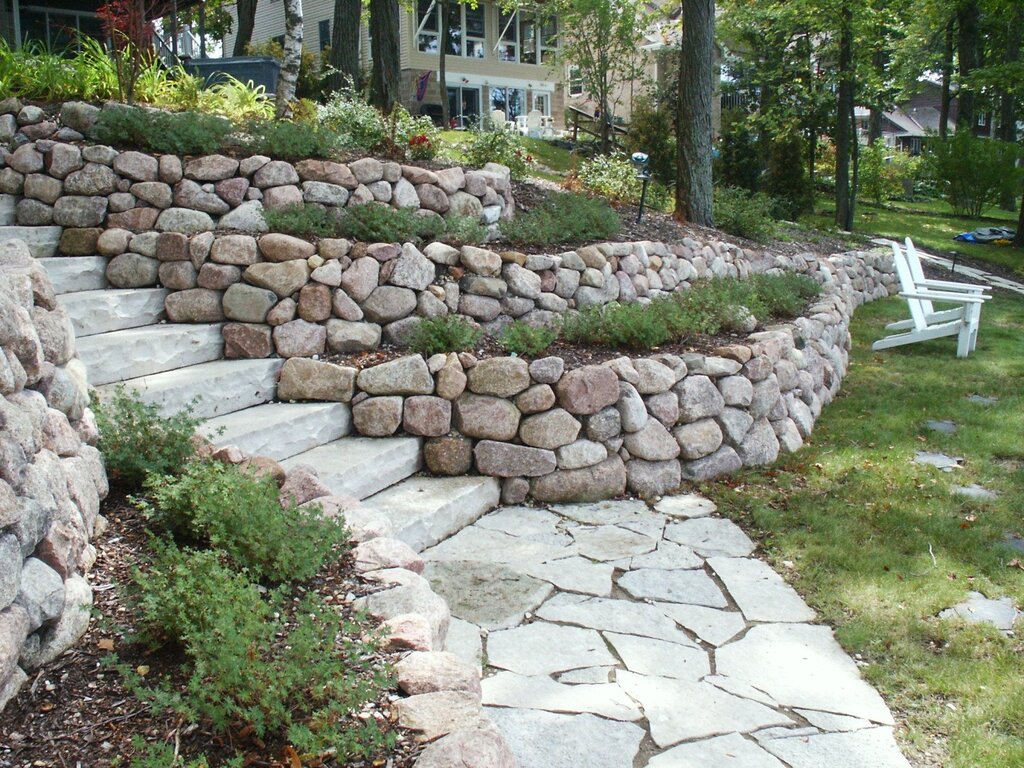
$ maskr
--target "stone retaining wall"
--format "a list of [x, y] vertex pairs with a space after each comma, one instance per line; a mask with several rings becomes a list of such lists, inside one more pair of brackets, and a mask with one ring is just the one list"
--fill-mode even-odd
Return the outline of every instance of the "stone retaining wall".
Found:
[[[467, 353], [434, 356], [427, 360], [415, 354], [362, 370], [310, 359], [290, 358], [283, 367], [277, 396], [283, 400], [330, 400], [351, 403], [356, 432], [381, 437], [401, 433], [425, 437], [425, 464], [434, 474], [459, 475], [473, 472], [503, 478], [503, 501], [516, 504], [528, 496], [541, 501], [592, 501], [631, 491], [643, 495], [659, 495], [687, 480], [698, 481], [776, 460], [780, 451], [798, 450], [824, 406], [834, 397], [846, 372], [850, 342], [849, 322], [855, 306], [896, 291], [891, 261], [878, 253], [850, 253], [819, 260], [802, 257], [773, 257], [769, 266], [803, 271], [823, 285], [824, 292], [805, 317], [749, 335], [744, 341], [716, 349], [714, 354], [657, 355], [619, 359], [567, 371], [562, 358], [550, 357], [529, 362], [514, 356], [480, 360]], [[738, 272], [767, 267], [736, 258], [721, 265]]]
[[89, 540], [101, 522], [98, 507], [108, 488], [101, 456], [94, 446], [99, 435], [88, 402], [85, 371], [75, 354], [74, 334], [65, 311], [58, 305], [51, 284], [22, 242], [10, 240], [0, 243], [0, 508], [0, 710], [14, 696], [32, 670], [56, 657], [79, 638], [87, 626], [93, 593], [84, 576], [96, 557]]

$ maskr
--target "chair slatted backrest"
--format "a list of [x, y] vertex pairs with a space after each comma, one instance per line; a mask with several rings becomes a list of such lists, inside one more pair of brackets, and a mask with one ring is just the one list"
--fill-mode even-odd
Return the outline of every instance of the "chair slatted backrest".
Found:
[[[905, 242], [906, 249], [905, 258], [913, 281], [917, 284], [923, 284], [926, 278], [914, 245], [910, 237], [906, 237]], [[921, 306], [926, 315], [934, 312], [934, 308], [930, 300], [921, 300]]]
[[[894, 262], [900, 283], [901, 293], [907, 293], [912, 294], [918, 292], [908, 260], [902, 252], [898, 244], [894, 242], [892, 243]], [[924, 302], [920, 299], [905, 297], [916, 329], [921, 330], [928, 328], [927, 317], [928, 310], [923, 306]]]

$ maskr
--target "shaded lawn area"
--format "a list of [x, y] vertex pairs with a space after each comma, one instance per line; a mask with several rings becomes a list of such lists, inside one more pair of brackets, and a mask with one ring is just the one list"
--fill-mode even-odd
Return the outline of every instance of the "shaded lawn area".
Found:
[[[833, 627], [845, 649], [866, 661], [863, 673], [881, 692], [905, 727], [898, 736], [914, 765], [950, 768], [1001, 768], [1024, 765], [1024, 622], [1013, 639], [993, 629], [934, 618], [938, 612], [964, 599], [969, 589], [994, 597], [1008, 595], [1024, 606], [1024, 554], [1003, 544], [1006, 534], [1024, 534], [1024, 299], [999, 297], [984, 306], [977, 352], [965, 360], [955, 359], [955, 339], [940, 340], [874, 353], [869, 344], [884, 334], [883, 325], [905, 315], [905, 304], [894, 298], [860, 307], [854, 319], [851, 367], [838, 399], [825, 409], [807, 446], [768, 469], [751, 471], [706, 487], [723, 514], [738, 521], [759, 538], [768, 557]], [[947, 473], [911, 461], [917, 450], [937, 451], [965, 458], [964, 467]], [[1000, 493], [997, 500], [983, 503], [952, 495], [951, 487], [974, 482]], [[959, 427], [952, 436], [927, 430], [928, 419], [955, 421]], [[971, 393], [998, 397], [989, 407], [965, 400]]]
[[[536, 163], [531, 170], [531, 174], [551, 181], [561, 182], [567, 173], [576, 167], [576, 156], [569, 150], [559, 147], [548, 141], [524, 137], [522, 141], [527, 152], [532, 155]], [[454, 162], [463, 162], [465, 157], [464, 150], [472, 139], [473, 133], [469, 131], [441, 131], [441, 137], [445, 154]]]
[[[950, 212], [950, 207], [942, 201], [891, 202], [881, 206], [858, 200], [854, 228], [858, 234], [887, 237], [901, 241], [908, 236], [924, 249], [948, 254], [955, 251], [971, 258], [1012, 269], [1024, 276], [1024, 248], [966, 243], [952, 240], [955, 235], [982, 227], [1005, 226], [1016, 228], [1017, 213], [990, 208], [978, 219], [954, 217]], [[813, 218], [814, 225], [830, 228], [834, 220], [834, 205], [830, 209], [818, 211]]]

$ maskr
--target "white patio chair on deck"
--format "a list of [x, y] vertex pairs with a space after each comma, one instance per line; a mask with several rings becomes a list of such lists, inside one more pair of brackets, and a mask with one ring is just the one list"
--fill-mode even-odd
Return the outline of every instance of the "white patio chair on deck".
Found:
[[[989, 297], [982, 293], [983, 287], [945, 281], [926, 281], [918, 263], [917, 270], [920, 275], [920, 282], [915, 280], [910, 258], [904, 255], [895, 241], [892, 245], [895, 266], [900, 283], [900, 294], [907, 302], [912, 318], [887, 325], [887, 330], [906, 331], [888, 336], [875, 342], [871, 349], [878, 350], [954, 335], [958, 336], [957, 357], [967, 357], [976, 345], [981, 306]], [[954, 309], [936, 311], [931, 302], [956, 304]]]

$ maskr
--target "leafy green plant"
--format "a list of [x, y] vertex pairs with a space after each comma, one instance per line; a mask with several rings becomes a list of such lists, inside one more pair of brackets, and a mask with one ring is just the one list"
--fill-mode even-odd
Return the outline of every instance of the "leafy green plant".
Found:
[[508, 352], [519, 355], [535, 356], [540, 354], [550, 347], [558, 337], [558, 333], [550, 328], [536, 327], [521, 321], [516, 321], [509, 326], [499, 335], [498, 340], [502, 347]]
[[175, 712], [191, 723], [206, 718], [219, 732], [227, 732], [241, 722], [261, 738], [271, 734], [286, 737], [302, 752], [317, 753], [333, 748], [338, 760], [367, 756], [388, 739], [374, 724], [348, 718], [378, 696], [387, 676], [372, 669], [375, 641], [353, 641], [365, 632], [364, 628], [341, 620], [336, 611], [312, 595], [291, 601], [281, 589], [263, 595], [244, 575], [225, 567], [217, 551], [180, 550], [169, 542], [153, 541], [154, 556], [148, 567], [135, 571], [129, 597], [137, 614], [141, 640], [151, 645], [171, 644], [181, 647], [187, 659], [188, 680], [183, 691], [164, 680], [150, 682], [122, 665], [121, 670], [131, 690], [157, 708]]
[[[162, 742], [158, 743], [148, 743], [141, 736], [135, 735], [132, 739], [132, 746], [135, 752], [129, 764], [130, 768], [209, 768], [209, 763], [205, 755], [201, 755], [192, 760], [187, 760], [176, 752], [173, 746]], [[227, 761], [224, 768], [244, 768], [244, 756], [238, 756]]]
[[574, 193], [556, 193], [528, 212], [520, 213], [512, 219], [504, 220], [498, 225], [502, 234], [509, 243], [528, 245], [543, 245], [588, 240], [598, 240], [612, 237], [619, 232], [621, 224], [618, 216], [605, 200]]
[[288, 234], [300, 237], [330, 237], [335, 235], [338, 230], [338, 219], [337, 214], [316, 206], [307, 206], [299, 204], [279, 209], [264, 209], [264, 218], [270, 231]]
[[307, 158], [330, 158], [337, 152], [339, 137], [335, 132], [323, 126], [311, 123], [269, 119], [271, 120], [254, 120], [246, 125], [243, 143], [248, 151], [286, 160], [299, 160]]
[[435, 239], [443, 233], [445, 225], [441, 218], [421, 216], [411, 210], [394, 208], [386, 205], [371, 203], [364, 205], [347, 207], [339, 218], [337, 232], [339, 236], [365, 242], [397, 242], [402, 243], [419, 239]]
[[488, 228], [473, 216], [451, 216], [445, 219], [446, 229], [442, 237], [445, 242], [455, 246], [484, 243], [488, 234]]
[[906, 191], [905, 185], [912, 187], [921, 163], [920, 159], [900, 150], [886, 146], [880, 138], [870, 146], [861, 147], [858, 165], [858, 181], [859, 187], [864, 196], [879, 204], [885, 201], [904, 197]]
[[340, 147], [349, 150], [365, 150], [369, 151], [385, 149], [392, 153], [408, 154], [413, 159], [431, 159], [439, 146], [440, 133], [428, 117], [414, 117], [402, 106], [397, 106], [388, 117], [369, 104], [357, 93], [350, 89], [343, 89], [336, 92], [328, 102], [318, 107], [317, 118], [324, 125], [338, 134]]
[[1021, 171], [1014, 166], [1020, 151], [1017, 146], [998, 140], [977, 138], [965, 129], [946, 140], [935, 138], [925, 143], [927, 171], [935, 181], [940, 193], [958, 216], [979, 217], [985, 208], [998, 202], [1004, 193], [1009, 191], [1016, 195], [1019, 190]]
[[191, 154], [208, 154], [218, 151], [235, 128], [230, 121], [222, 117], [200, 112], [187, 112], [173, 113], [125, 107], [102, 110], [94, 127], [94, 134], [97, 140], [116, 146], [180, 155]]
[[768, 148], [767, 166], [762, 181], [761, 189], [773, 199], [773, 216], [780, 219], [795, 220], [804, 212], [812, 207], [813, 195], [806, 172], [805, 161], [805, 140], [796, 128], [788, 128], [782, 130], [767, 142]]
[[455, 352], [469, 350], [475, 346], [483, 335], [480, 329], [465, 319], [454, 315], [446, 315], [420, 321], [410, 335], [408, 342], [409, 349], [426, 357], [439, 353]]
[[169, 417], [162, 416], [157, 405], [143, 402], [138, 394], [123, 387], [118, 387], [111, 398], [104, 400], [94, 399], [92, 403], [100, 436], [98, 447], [105, 460], [107, 471], [111, 478], [132, 488], [139, 488], [148, 474], [174, 474], [194, 455], [194, 432], [203, 419], [195, 417], [191, 406]]
[[722, 116], [722, 131], [719, 145], [720, 149], [720, 156], [715, 162], [716, 184], [725, 187], [735, 187], [752, 192], [758, 191], [763, 167], [762, 158], [756, 135], [750, 123], [750, 118], [746, 112], [737, 110], [725, 110]]
[[672, 105], [664, 101], [659, 103], [647, 96], [641, 96], [634, 100], [627, 139], [630, 152], [641, 152], [649, 156], [649, 171], [661, 185], [670, 186], [675, 184], [676, 164], [676, 144], [674, 120]]
[[748, 280], [751, 289], [767, 316], [774, 318], [790, 318], [798, 316], [809, 300], [821, 294], [821, 286], [809, 277], [795, 273], [785, 272], [776, 274], [762, 274], [752, 275]]
[[772, 200], [764, 193], [753, 193], [734, 187], [715, 187], [714, 192], [714, 215], [716, 225], [723, 231], [758, 242], [766, 243], [774, 237], [777, 229], [772, 214]]
[[527, 149], [519, 132], [505, 130], [471, 131], [471, 139], [464, 151], [466, 162], [472, 167], [482, 167], [490, 162], [504, 165], [508, 167], [513, 178], [523, 178], [528, 175], [533, 158]]
[[344, 525], [323, 516], [319, 507], [299, 507], [290, 502], [282, 506], [276, 482], [270, 477], [254, 477], [235, 466], [215, 461], [192, 461], [177, 475], [150, 475], [143, 484], [146, 498], [138, 501], [140, 508], [158, 525], [185, 541], [204, 541], [224, 551], [242, 568], [248, 569], [254, 576], [277, 582], [309, 579], [317, 572], [335, 547], [347, 540]]
[[[643, 187], [642, 182], [638, 177], [636, 168], [628, 157], [621, 153], [614, 153], [609, 155], [598, 155], [592, 159], [582, 162], [576, 172], [576, 180], [583, 189], [615, 201], [639, 205]], [[668, 190], [658, 182], [649, 182], [646, 203], [649, 207], [664, 210], [668, 202]]]

